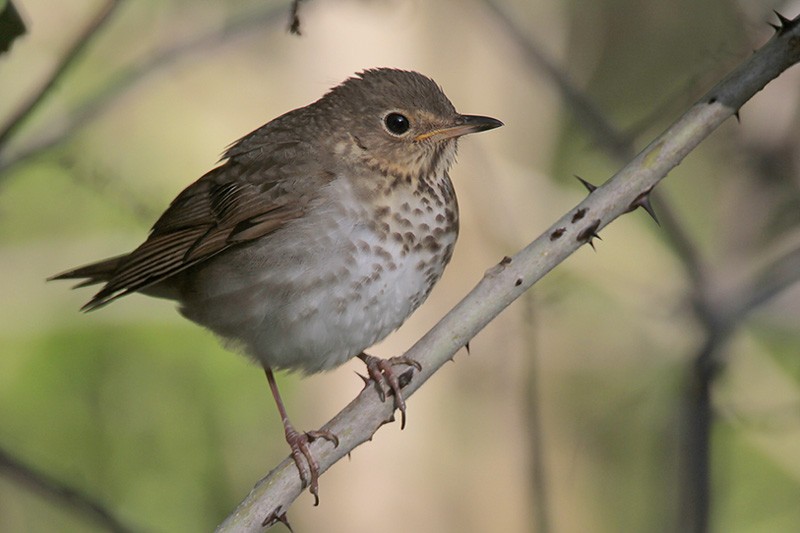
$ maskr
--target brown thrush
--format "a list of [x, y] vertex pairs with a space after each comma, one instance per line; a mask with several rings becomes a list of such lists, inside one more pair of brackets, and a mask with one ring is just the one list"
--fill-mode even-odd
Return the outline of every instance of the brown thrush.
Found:
[[[415, 72], [383, 68], [363, 71], [334, 88], [316, 102], [284, 114], [235, 142], [223, 155], [224, 162], [181, 192], [152, 228], [146, 241], [131, 252], [57, 275], [53, 279], [86, 278], [79, 286], [106, 283], [82, 309], [89, 312], [133, 291], [177, 301], [182, 315], [210, 330], [263, 365], [302, 481], [317, 496], [318, 468], [307, 443], [319, 437], [339, 443], [330, 432], [297, 433], [287, 417], [272, 371], [279, 368], [313, 373], [335, 367], [355, 356], [362, 358], [382, 395], [385, 380], [404, 416], [404, 403], [392, 363], [419, 364], [400, 358], [386, 361], [363, 354], [364, 350], [400, 326], [426, 298], [450, 259], [458, 232], [458, 206], [448, 171], [455, 159], [459, 136], [502, 126], [495, 118], [459, 114], [434, 80]], [[303, 457], [310, 473], [307, 480]]]

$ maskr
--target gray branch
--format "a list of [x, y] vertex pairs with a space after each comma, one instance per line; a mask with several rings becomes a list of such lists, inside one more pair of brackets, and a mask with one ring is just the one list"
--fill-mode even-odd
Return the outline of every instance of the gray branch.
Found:
[[[556, 222], [543, 234], [511, 258], [505, 258], [489, 270], [475, 288], [404, 355], [421, 363], [422, 369], [403, 390], [408, 398], [434, 373], [496, 316], [546, 274], [612, 221], [636, 206], [638, 201], [647, 194], [705, 138], [775, 77], [800, 60], [800, 18], [793, 21], [785, 21], [774, 37], [691, 107], [677, 121], [614, 176]], [[259, 483], [217, 530], [221, 532], [259, 531], [279, 520], [303, 489], [292, 459], [288, 457]], [[311, 448], [323, 472], [359, 445], [369, 440], [381, 425], [392, 419], [393, 401], [381, 402], [374, 388], [367, 387], [323, 428], [337, 434], [341, 442], [337, 448], [325, 441], [314, 442]]]

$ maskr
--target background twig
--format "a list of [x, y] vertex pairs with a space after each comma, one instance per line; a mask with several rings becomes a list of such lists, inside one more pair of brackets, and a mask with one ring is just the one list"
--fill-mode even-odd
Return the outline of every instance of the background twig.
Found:
[[116, 74], [110, 82], [96, 92], [86, 97], [83, 103], [72, 113], [67, 122], [56, 125], [48, 125], [48, 129], [39, 133], [30, 144], [21, 147], [13, 154], [5, 156], [0, 148], [0, 182], [9, 175], [14, 168], [61, 144], [82, 127], [109, 107], [126, 92], [132, 90], [139, 81], [188, 54], [199, 53], [211, 46], [222, 44], [225, 38], [274, 24], [285, 15], [285, 6], [278, 4], [269, 4], [261, 10], [236, 17], [221, 26], [173, 45], [137, 64], [131, 65]]
[[121, 0], [107, 0], [92, 17], [81, 32], [75, 37], [74, 42], [67, 50], [53, 71], [38, 90], [33, 92], [28, 101], [19, 106], [15, 112], [0, 129], [0, 154], [4, 149], [7, 143], [49, 93], [68, 70], [82, 55], [99, 32], [110, 19], [117, 7], [121, 4]]
[[0, 447], [0, 470], [30, 489], [45, 498], [50, 499], [75, 511], [96, 522], [104, 528], [115, 533], [127, 533], [133, 531], [125, 525], [103, 504], [86, 494], [74, 488], [64, 484], [28, 466], [5, 450]]

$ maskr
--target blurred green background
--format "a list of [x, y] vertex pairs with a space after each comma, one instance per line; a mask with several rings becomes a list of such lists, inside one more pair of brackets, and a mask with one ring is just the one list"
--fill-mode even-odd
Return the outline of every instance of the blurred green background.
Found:
[[[663, 2], [518, 0], [397, 0], [301, 2], [301, 37], [288, 35], [289, 1], [204, 2], [142, 0], [122, 3], [46, 99], [0, 151], [0, 449], [50, 477], [89, 494], [136, 531], [209, 531], [222, 521], [260, 478], [288, 454], [278, 417], [260, 368], [220, 347], [212, 335], [180, 318], [171, 303], [134, 295], [89, 316], [77, 311], [93, 292], [43, 280], [61, 270], [132, 249], [179, 190], [214, 166], [225, 145], [289, 109], [305, 105], [359, 69], [383, 65], [418, 70], [436, 79], [461, 112], [497, 116], [505, 128], [463, 141], [453, 176], [462, 209], [461, 238], [450, 267], [429, 300], [400, 330], [371, 351], [378, 356], [397, 356], [475, 285], [486, 269], [536, 237], [586, 194], [573, 175], [600, 184], [710, 86], [772, 36], [773, 7], [793, 18], [797, 13], [777, 2], [667, 0]], [[746, 300], [762, 268], [800, 248], [800, 72], [796, 67], [777, 79], [693, 153], [658, 187], [661, 228], [639, 210], [604, 229], [596, 251], [583, 247], [484, 330], [409, 403], [409, 426], [389, 425], [320, 479], [321, 506], [305, 493], [288, 512], [295, 531], [472, 532], [499, 531], [590, 532], [707, 530], [725, 532], [800, 531], [800, 287], [789, 283], [763, 305], [750, 307], [734, 323], [712, 321]], [[42, 84], [103, 1], [17, 1], [29, 30], [0, 61], [0, 126]], [[51, 500], [0, 468], [0, 532], [103, 531], [98, 522]], [[317, 429], [361, 390], [358, 360], [321, 376], [279, 376], [289, 412], [299, 429]], [[545, 56], [617, 132], [597, 137], [587, 126], [588, 118], [531, 56], [531, 47]], [[709, 465], [703, 466], [703, 434], [709, 437]], [[783, 273], [789, 281], [800, 276], [791, 264]], [[709, 514], [694, 511], [707, 495]], [[680, 241], [700, 260], [688, 260]]]

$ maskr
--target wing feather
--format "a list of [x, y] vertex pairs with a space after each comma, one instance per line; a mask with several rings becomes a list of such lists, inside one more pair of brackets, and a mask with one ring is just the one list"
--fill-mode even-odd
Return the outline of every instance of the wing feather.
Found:
[[230, 169], [224, 170], [217, 169], [182, 192], [156, 223], [147, 240], [127, 256], [121, 260], [103, 288], [84, 307], [86, 311], [96, 309], [122, 296], [158, 283], [235, 245], [263, 237], [279, 229], [288, 221], [302, 216], [306, 206], [295, 197], [291, 191], [281, 191], [279, 187], [239, 180], [233, 183], [214, 184], [213, 179], [223, 173], [230, 176]]
[[[146, 241], [129, 254], [91, 264], [56, 276], [60, 279], [89, 278], [84, 284], [106, 282], [105, 286], [82, 308], [88, 311], [101, 307], [122, 296], [157, 284], [234, 246], [267, 236], [281, 228], [289, 221], [303, 216], [321, 186], [333, 179], [333, 173], [325, 169], [315, 150], [294, 137], [297, 124], [307, 122], [302, 108], [278, 118], [237, 141], [225, 154], [226, 162], [209, 172], [180, 193], [154, 225]], [[298, 159], [298, 153], [307, 155]]]

